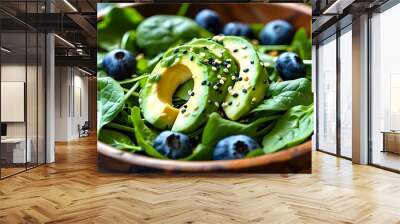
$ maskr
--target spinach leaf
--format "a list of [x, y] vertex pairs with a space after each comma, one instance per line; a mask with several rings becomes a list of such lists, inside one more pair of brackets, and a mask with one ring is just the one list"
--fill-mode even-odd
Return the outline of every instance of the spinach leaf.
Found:
[[299, 105], [310, 105], [313, 101], [313, 96], [311, 86], [311, 81], [305, 78], [301, 78], [299, 79], [281, 82], [272, 83], [269, 88], [267, 95], [267, 99], [262, 102], [259, 106], [252, 110], [252, 112], [274, 112], [285, 111], [294, 106]]
[[118, 114], [122, 109], [124, 105], [124, 91], [117, 81], [110, 77], [102, 77], [97, 79], [97, 118], [98, 122], [97, 126], [99, 132], [102, 127], [113, 120]]
[[195, 37], [207, 37], [211, 36], [211, 34], [204, 32], [201, 27], [197, 25], [194, 21], [186, 17], [171, 15], [156, 15], [150, 17], [146, 19], [141, 23], [137, 29], [137, 44], [146, 54], [146, 55], [151, 57], [165, 51], [169, 48], [180, 43], [188, 41]]
[[288, 147], [290, 147], [301, 143], [311, 136], [314, 128], [313, 123], [313, 104], [307, 106], [302, 106], [302, 105], [293, 107], [286, 112], [277, 122], [273, 130], [264, 137], [262, 142], [264, 153], [272, 153]]
[[269, 116], [265, 117], [261, 117], [252, 122], [248, 124], [244, 124], [222, 118], [219, 114], [214, 112], [210, 115], [207, 123], [204, 128], [202, 137], [201, 142], [196, 148], [191, 156], [185, 159], [188, 160], [204, 160], [211, 159], [214, 147], [219, 140], [226, 137], [233, 135], [241, 134], [249, 136], [255, 138], [263, 136], [272, 129], [271, 123], [279, 117], [281, 116], [277, 115]]
[[173, 97], [174, 99], [174, 101], [187, 101], [189, 98], [188, 91], [193, 89], [194, 83], [193, 79], [191, 79], [187, 81], [180, 86], [178, 88]]
[[130, 138], [126, 135], [116, 131], [108, 129], [102, 129], [100, 132], [98, 139], [103, 142], [112, 146], [116, 148], [134, 152], [143, 150], [139, 147], [134, 145], [133, 144]]
[[104, 17], [97, 25], [98, 44], [100, 48], [104, 49], [105, 51], [109, 51], [116, 48], [119, 48], [121, 39], [125, 32], [132, 30], [134, 30], [143, 19], [143, 17], [133, 8], [124, 8], [112, 7]]
[[123, 49], [125, 49], [133, 53], [137, 53], [136, 48], [136, 32], [132, 30], [125, 33], [122, 37], [120, 47]]
[[266, 24], [260, 23], [253, 23], [255, 24], [250, 24], [250, 29], [251, 29], [253, 33], [256, 38], [260, 36], [259, 35], [265, 25]]
[[289, 50], [299, 55], [303, 60], [307, 60], [311, 59], [312, 49], [312, 43], [311, 39], [307, 37], [307, 34], [305, 29], [304, 28], [300, 28], [296, 33], [293, 39]]
[[140, 107], [133, 107], [131, 110], [131, 119], [134, 125], [134, 132], [136, 139], [138, 145], [143, 148], [148, 155], [153, 157], [162, 159], [166, 159], [166, 157], [159, 153], [152, 145], [153, 141], [157, 137], [158, 133], [152, 130], [148, 127], [145, 124], [141, 117], [140, 111]]

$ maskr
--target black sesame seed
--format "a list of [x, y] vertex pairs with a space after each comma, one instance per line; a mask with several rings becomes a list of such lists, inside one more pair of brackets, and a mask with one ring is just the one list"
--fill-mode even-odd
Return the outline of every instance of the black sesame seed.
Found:
[[250, 61], [251, 64], [254, 64], [254, 61]]
[[254, 91], [257, 89], [254, 87], [251, 89]]
[[242, 89], [243, 93], [247, 93], [247, 89]]
[[207, 81], [205, 80], [201, 82], [201, 85], [206, 85], [207, 83]]
[[207, 50], [207, 47], [203, 47], [204, 50]]
[[190, 92], [190, 96], [194, 96], [196, 94], [194, 92]]
[[182, 106], [185, 108], [187, 108], [187, 105], [185, 104]]
[[232, 105], [232, 101], [231, 101], [227, 103], [229, 104], [227, 105]]
[[233, 51], [234, 53], [238, 52], [238, 49], [234, 49]]
[[238, 93], [234, 93], [232, 96], [234, 97], [238, 97]]
[[191, 56], [190, 59], [190, 61], [193, 61], [194, 60], [194, 56]]
[[187, 54], [188, 52], [189, 51], [185, 50], [181, 53], [183, 54]]
[[242, 81], [243, 79], [244, 78], [240, 77], [239, 76], [238, 81]]
[[208, 104], [212, 104], [212, 101], [210, 100], [208, 100]]
[[175, 54], [179, 52], [179, 49], [175, 49], [174, 52]]
[[247, 46], [243, 46], [245, 47], [242, 47], [242, 49], [247, 49]]
[[181, 112], [181, 113], [185, 113], [186, 111], [186, 109], [182, 109]]
[[249, 68], [247, 68], [242, 71], [246, 73], [249, 71]]

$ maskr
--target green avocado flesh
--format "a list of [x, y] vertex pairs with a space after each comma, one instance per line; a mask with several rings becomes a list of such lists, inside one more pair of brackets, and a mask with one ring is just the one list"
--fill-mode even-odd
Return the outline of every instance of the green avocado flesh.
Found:
[[234, 82], [233, 88], [228, 89], [229, 93], [226, 97], [225, 101], [229, 105], [223, 108], [227, 117], [232, 120], [237, 120], [244, 116], [260, 102], [265, 96], [268, 86], [268, 76], [265, 69], [261, 65], [257, 53], [252, 44], [243, 38], [232, 36], [215, 36], [213, 39], [218, 42], [222, 43], [224, 47], [228, 50], [238, 65], [239, 74], [232, 78]]
[[[238, 71], [233, 59], [227, 51], [220, 52], [224, 48], [213, 41], [199, 39], [194, 43], [184, 45], [168, 50], [152, 72], [140, 94], [140, 103], [143, 113], [144, 119], [159, 129], [171, 129], [176, 132], [189, 133], [194, 131], [207, 121], [209, 114], [218, 110], [222, 104], [226, 96], [228, 87], [232, 85], [231, 74]], [[172, 98], [177, 88], [192, 78], [194, 82], [193, 90], [188, 93], [190, 97], [186, 103], [179, 108], [175, 108], [172, 104]], [[226, 64], [230, 64], [229, 68], [222, 66], [222, 61]], [[213, 42], [213, 46], [208, 44]]]

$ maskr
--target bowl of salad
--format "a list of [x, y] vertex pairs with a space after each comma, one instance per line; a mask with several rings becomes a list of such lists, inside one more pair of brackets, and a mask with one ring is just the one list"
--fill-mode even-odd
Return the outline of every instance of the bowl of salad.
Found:
[[314, 130], [313, 97], [311, 85], [311, 40], [310, 36], [311, 10], [308, 6], [299, 4], [254, 4], [156, 4], [157, 11], [154, 4], [116, 4], [107, 7], [98, 15], [98, 57], [97, 104], [98, 152], [103, 161], [110, 161], [107, 166], [123, 166], [131, 170], [155, 170], [193, 172], [227, 171], [232, 172], [255, 170], [289, 172], [283, 168], [276, 168], [277, 164], [287, 164], [303, 157], [300, 167], [310, 170], [311, 164], [311, 136]]

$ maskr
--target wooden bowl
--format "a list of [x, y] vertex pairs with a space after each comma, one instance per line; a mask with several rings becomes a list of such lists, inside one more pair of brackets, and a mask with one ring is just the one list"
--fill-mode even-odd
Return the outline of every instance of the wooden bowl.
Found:
[[[161, 171], [172, 172], [250, 172], [273, 173], [311, 173], [311, 140], [302, 144], [271, 154], [264, 155], [252, 158], [234, 160], [218, 161], [190, 161], [162, 160], [145, 156], [122, 151], [100, 142], [98, 142], [98, 169], [102, 171], [143, 172]], [[187, 15], [193, 18], [198, 11], [203, 8], [209, 8], [218, 12], [223, 23], [231, 21], [238, 21], [248, 23], [264, 23], [276, 19], [283, 19], [289, 21], [297, 28], [304, 27], [309, 34], [311, 23], [311, 8], [302, 4], [284, 4], [242, 3], [244, 4], [236, 3], [234, 4], [191, 4]], [[142, 14], [147, 17], [156, 14], [175, 14], [180, 6], [176, 4], [164, 4], [161, 6], [154, 7], [154, 4], [142, 4], [134, 3], [128, 5], [126, 4], [122, 7], [134, 7]], [[101, 19], [102, 15], [97, 18]]]

